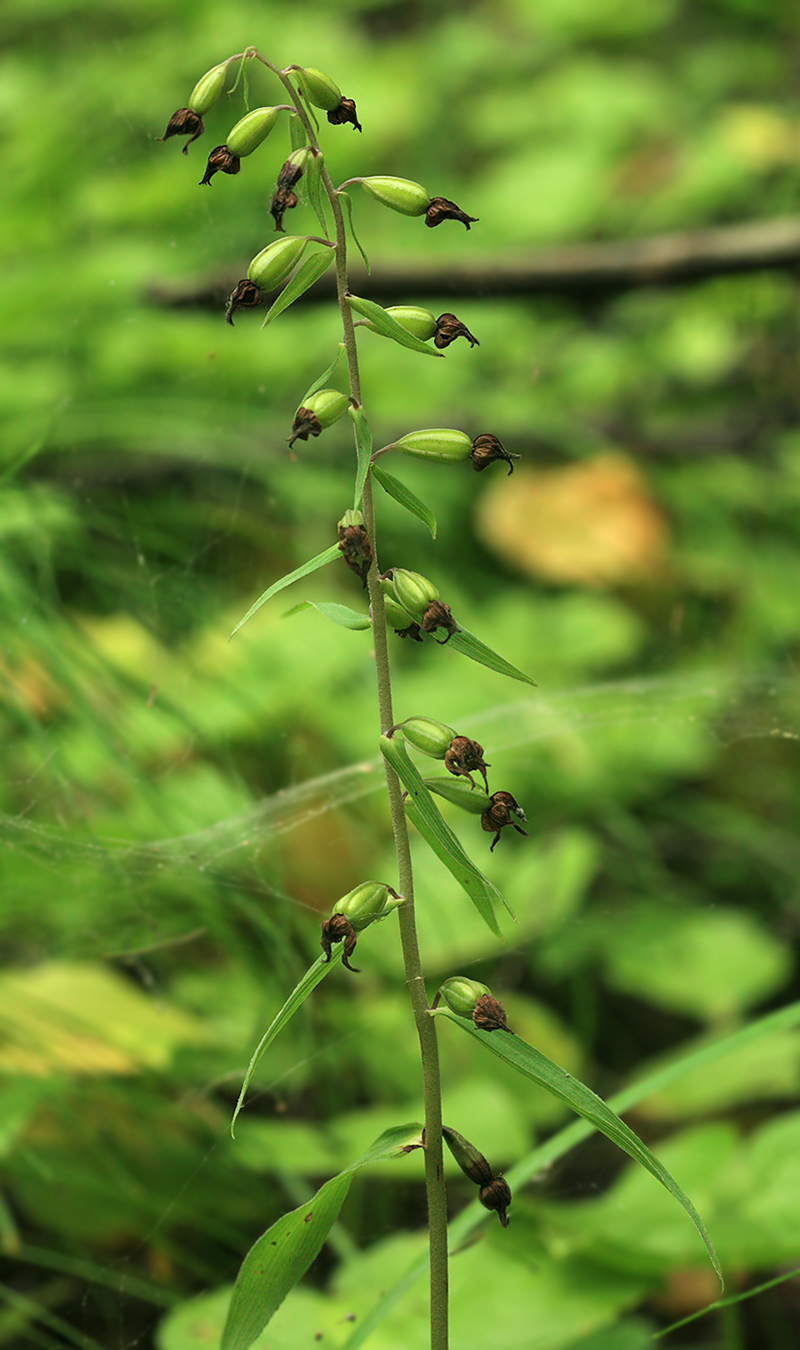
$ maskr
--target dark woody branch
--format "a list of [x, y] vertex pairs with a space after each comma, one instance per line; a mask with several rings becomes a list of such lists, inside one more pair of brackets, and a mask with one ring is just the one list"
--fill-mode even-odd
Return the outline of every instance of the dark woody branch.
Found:
[[[800, 267], [800, 215], [770, 220], [671, 233], [636, 240], [581, 244], [471, 261], [468, 265], [440, 267], [419, 263], [377, 267], [369, 278], [353, 274], [352, 281], [358, 293], [387, 304], [408, 298], [515, 298], [548, 294], [581, 300], [592, 300], [639, 287], [685, 285], [711, 277], [758, 271], [788, 269]], [[153, 283], [147, 293], [153, 302], [172, 307], [216, 307], [223, 303], [238, 272], [235, 267], [223, 275], [196, 279], [193, 284]], [[333, 275], [326, 275], [301, 299], [301, 304], [328, 300], [336, 288]]]

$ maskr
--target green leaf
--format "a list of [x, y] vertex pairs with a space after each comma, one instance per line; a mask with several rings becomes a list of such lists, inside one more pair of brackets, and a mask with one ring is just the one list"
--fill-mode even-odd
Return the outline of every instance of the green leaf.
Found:
[[399, 480], [389, 473], [376, 463], [372, 464], [372, 476], [380, 485], [386, 493], [413, 515], [423, 522], [429, 530], [435, 540], [437, 527], [435, 516], [429, 507]]
[[300, 118], [296, 113], [291, 113], [288, 118], [289, 134], [291, 149], [292, 151], [303, 148], [307, 143], [305, 129]]
[[666, 1168], [637, 1136], [602, 1099], [588, 1087], [540, 1052], [513, 1034], [483, 1031], [443, 1006], [432, 1015], [445, 1016], [520, 1073], [548, 1091], [585, 1119], [654, 1176], [683, 1208], [692, 1220], [706, 1247], [710, 1260], [723, 1288], [724, 1283], [718, 1257], [704, 1224], [691, 1201]]
[[513, 679], [538, 687], [537, 681], [520, 670], [491, 649], [467, 630], [462, 629], [448, 639], [447, 645], [457, 650], [466, 656], [489, 669]]
[[314, 609], [335, 624], [356, 631], [362, 631], [371, 628], [371, 622], [368, 616], [353, 610], [346, 606], [333, 602], [317, 602], [305, 601], [293, 607], [285, 613], [284, 617], [292, 616], [306, 609]]
[[324, 236], [329, 237], [329, 226], [325, 214], [323, 198], [321, 188], [321, 155], [319, 156], [311, 156], [301, 183], [305, 185], [305, 191], [312, 209], [320, 225]]
[[338, 195], [345, 205], [348, 222], [352, 238], [361, 255], [368, 275], [371, 273], [371, 269], [369, 259], [358, 238], [354, 226], [353, 219], [352, 200], [349, 194], [343, 191], [339, 191]]
[[301, 402], [301, 407], [316, 392], [326, 386], [338, 367], [339, 362], [345, 351], [345, 347], [344, 343], [339, 343], [338, 348], [337, 355], [323, 374], [316, 379], [305, 393]]
[[320, 253], [314, 254], [304, 261], [273, 303], [261, 325], [262, 329], [283, 312], [313, 285], [320, 278], [330, 265], [334, 257], [334, 249], [326, 248]]
[[254, 615], [261, 606], [273, 596], [288, 586], [341, 557], [338, 544], [331, 546], [273, 584], [263, 592], [233, 629], [228, 640]]
[[332, 945], [331, 958], [327, 961], [324, 955], [320, 955], [295, 987], [259, 1042], [250, 1060], [230, 1124], [231, 1137], [235, 1138], [235, 1123], [243, 1105], [245, 1096], [256, 1067], [261, 1057], [313, 991], [341, 959], [344, 948], [344, 940]]
[[410, 333], [395, 320], [377, 303], [348, 293], [346, 299], [351, 308], [372, 322], [379, 333], [412, 350], [442, 359], [445, 355]]
[[258, 1239], [245, 1258], [235, 1283], [220, 1350], [247, 1350], [261, 1333], [282, 1302], [315, 1260], [339, 1214], [349, 1190], [352, 1174], [361, 1167], [376, 1162], [394, 1159], [422, 1146], [420, 1124], [416, 1123], [389, 1128], [354, 1163], [323, 1185], [309, 1201], [282, 1217]]
[[409, 794], [405, 807], [407, 815], [431, 848], [462, 887], [489, 928], [497, 937], [502, 937], [494, 907], [499, 900], [514, 918], [513, 912], [499, 889], [472, 863], [456, 836], [441, 815], [416, 768], [399, 738], [381, 736], [380, 747], [384, 757], [398, 775]]
[[360, 509], [364, 487], [370, 467], [370, 463], [373, 449], [373, 440], [371, 430], [362, 407], [350, 407], [348, 411], [355, 428], [358, 462], [354, 496], [354, 510]]

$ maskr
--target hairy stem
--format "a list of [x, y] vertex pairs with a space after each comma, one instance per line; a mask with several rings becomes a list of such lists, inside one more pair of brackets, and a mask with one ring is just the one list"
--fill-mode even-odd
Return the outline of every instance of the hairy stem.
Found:
[[[396, 852], [400, 893], [405, 901], [398, 912], [405, 971], [420, 1045], [425, 1115], [425, 1168], [430, 1254], [430, 1322], [432, 1350], [448, 1350], [448, 1271], [446, 1194], [444, 1182], [440, 1074], [436, 1025], [430, 1016], [416, 928], [411, 854], [400, 781], [393, 769], [385, 763], [387, 787]], [[363, 493], [363, 508], [366, 526], [373, 550], [373, 560], [367, 580], [371, 606], [375, 665], [381, 733], [385, 733], [394, 725], [390, 668], [384, 602], [379, 580], [377, 543], [371, 481], [368, 474]], [[348, 365], [351, 398], [356, 406], [361, 406], [360, 374], [353, 316], [345, 297], [348, 293], [347, 242], [341, 203], [324, 164], [321, 179], [331, 208], [335, 229], [337, 291]], [[258, 54], [259, 58], [279, 77], [290, 94], [312, 148], [319, 145], [304, 107], [287, 75]]]

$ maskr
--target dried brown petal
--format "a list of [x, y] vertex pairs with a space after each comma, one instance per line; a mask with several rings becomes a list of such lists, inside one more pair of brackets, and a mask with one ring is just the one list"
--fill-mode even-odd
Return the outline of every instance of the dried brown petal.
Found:
[[190, 108], [180, 108], [172, 116], [169, 121], [163, 137], [155, 139], [163, 142], [175, 135], [187, 135], [191, 138], [182, 147], [182, 154], [188, 153], [188, 146], [204, 132], [204, 125], [200, 116]]
[[330, 124], [337, 125], [351, 123], [355, 130], [362, 131], [361, 125], [357, 119], [355, 102], [351, 99], [343, 97], [337, 107], [327, 113], [327, 119]]
[[513, 460], [520, 459], [520, 455], [507, 452], [497, 437], [491, 434], [482, 434], [473, 439], [471, 457], [474, 470], [479, 472], [484, 470], [490, 464], [498, 460], [503, 460], [509, 464], [509, 476], [513, 471]]
[[311, 436], [318, 437], [323, 429], [319, 419], [311, 409], [302, 406], [297, 409], [292, 426], [292, 434], [287, 442], [290, 448], [297, 439], [306, 440]]
[[447, 636], [441, 645], [449, 641], [452, 636], [460, 631], [453, 618], [450, 607], [439, 600], [431, 600], [428, 604], [420, 624], [420, 631], [433, 634], [438, 628], [445, 628]]
[[362, 523], [348, 526], [339, 526], [339, 549], [346, 563], [360, 578], [365, 589], [367, 585], [367, 577], [373, 558], [373, 552], [366, 528]]
[[512, 1200], [512, 1195], [509, 1185], [501, 1175], [496, 1175], [480, 1189], [479, 1200], [486, 1208], [497, 1212], [502, 1227], [506, 1228], [509, 1222], [506, 1211]]
[[269, 210], [275, 221], [275, 230], [283, 233], [283, 216], [286, 210], [296, 207], [298, 200], [297, 196], [290, 188], [277, 187], [271, 198]]
[[320, 943], [327, 963], [331, 958], [332, 944], [344, 940], [342, 963], [346, 968], [354, 973], [361, 973], [349, 964], [349, 958], [353, 953], [357, 944], [357, 934], [349, 920], [343, 914], [334, 914], [322, 923]]
[[226, 145], [221, 145], [214, 148], [210, 153], [204, 175], [200, 181], [200, 185], [209, 185], [215, 173], [220, 171], [232, 175], [238, 174], [240, 170], [240, 158], [229, 151]]
[[403, 638], [407, 638], [419, 642], [423, 642], [420, 626], [416, 621], [412, 621], [409, 626], [404, 629], [395, 629], [396, 636]]
[[453, 202], [442, 197], [436, 197], [431, 200], [426, 212], [425, 219], [426, 226], [434, 228], [444, 221], [452, 219], [462, 222], [469, 231], [470, 224], [476, 222], [478, 218], [469, 217]]
[[244, 278], [237, 283], [227, 302], [226, 309], [227, 322], [233, 326], [233, 320], [232, 316], [239, 308], [253, 308], [262, 304], [265, 299], [264, 292], [253, 282], [248, 278]]
[[488, 993], [478, 997], [472, 1016], [475, 1026], [483, 1030], [490, 1031], [499, 1030], [510, 1031], [507, 1025], [507, 1016], [502, 1004], [492, 995]]
[[495, 831], [495, 836], [490, 848], [490, 852], [494, 850], [503, 828], [509, 825], [520, 834], [527, 836], [527, 832], [512, 820], [512, 814], [522, 821], [527, 823], [524, 812], [510, 793], [502, 791], [494, 793], [491, 797], [489, 806], [481, 815], [482, 828], [488, 832]]
[[459, 337], [465, 337], [472, 347], [480, 344], [461, 321], [453, 313], [443, 313], [436, 321], [436, 331], [434, 337], [434, 344], [437, 349], [444, 349]]
[[475, 741], [462, 736], [456, 736], [452, 741], [445, 754], [444, 759], [445, 766], [449, 772], [457, 776], [466, 776], [474, 787], [474, 781], [471, 776], [471, 771], [479, 771], [482, 775], [488, 793], [488, 782], [486, 772], [487, 765], [483, 758], [483, 747]]

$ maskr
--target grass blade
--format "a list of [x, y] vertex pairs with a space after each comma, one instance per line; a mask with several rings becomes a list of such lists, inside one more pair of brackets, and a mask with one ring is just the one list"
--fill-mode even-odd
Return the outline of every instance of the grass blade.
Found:
[[377, 464], [372, 464], [372, 476], [380, 485], [386, 493], [413, 515], [423, 522], [429, 530], [433, 539], [436, 538], [437, 525], [435, 516], [428, 506], [400, 481]]
[[405, 805], [407, 815], [436, 855], [462, 887], [492, 932], [502, 938], [495, 912], [495, 903], [501, 902], [513, 917], [513, 912], [501, 892], [475, 865], [468, 856], [456, 836], [444, 820], [404, 746], [398, 738], [382, 736], [380, 742], [381, 751], [400, 778], [409, 795]]
[[229, 640], [270, 598], [285, 588], [331, 562], [342, 556], [336, 543], [290, 573], [279, 579], [263, 592], [233, 629], [230, 635]]
[[323, 274], [333, 261], [334, 253], [333, 248], [326, 248], [320, 253], [314, 254], [304, 261], [273, 303], [262, 323], [262, 329], [283, 312], [313, 285]]
[[710, 1260], [723, 1288], [724, 1282], [717, 1254], [701, 1218], [692, 1202], [666, 1168], [637, 1136], [603, 1100], [582, 1082], [568, 1073], [542, 1053], [513, 1034], [500, 1034], [479, 1029], [469, 1021], [454, 1014], [448, 1008], [439, 1008], [434, 1015], [447, 1017], [505, 1062], [570, 1107], [653, 1175], [683, 1208], [692, 1220], [706, 1247]]
[[318, 602], [304, 601], [293, 607], [285, 613], [284, 617], [292, 616], [306, 609], [315, 609], [330, 621], [345, 628], [355, 631], [361, 631], [371, 628], [371, 621], [367, 616], [339, 603], [331, 602]]
[[443, 357], [444, 353], [436, 350], [420, 339], [412, 335], [395, 320], [378, 303], [348, 293], [346, 299], [351, 308], [371, 322], [379, 333], [412, 350], [434, 357]]
[[462, 628], [459, 632], [449, 637], [447, 645], [457, 650], [474, 661], [499, 674], [538, 687], [537, 681], [520, 670], [490, 648], [470, 632]]
[[362, 408], [351, 406], [348, 411], [355, 428], [358, 463], [354, 495], [354, 509], [358, 510], [361, 504], [365, 482], [370, 469], [370, 464], [373, 448], [373, 440], [371, 430]]
[[398, 1158], [422, 1146], [420, 1123], [413, 1123], [389, 1128], [353, 1163], [322, 1186], [312, 1199], [280, 1219], [258, 1239], [245, 1258], [235, 1283], [222, 1340], [222, 1350], [247, 1350], [261, 1333], [287, 1295], [315, 1260], [339, 1214], [348, 1192], [353, 1173], [361, 1167], [369, 1164]]

